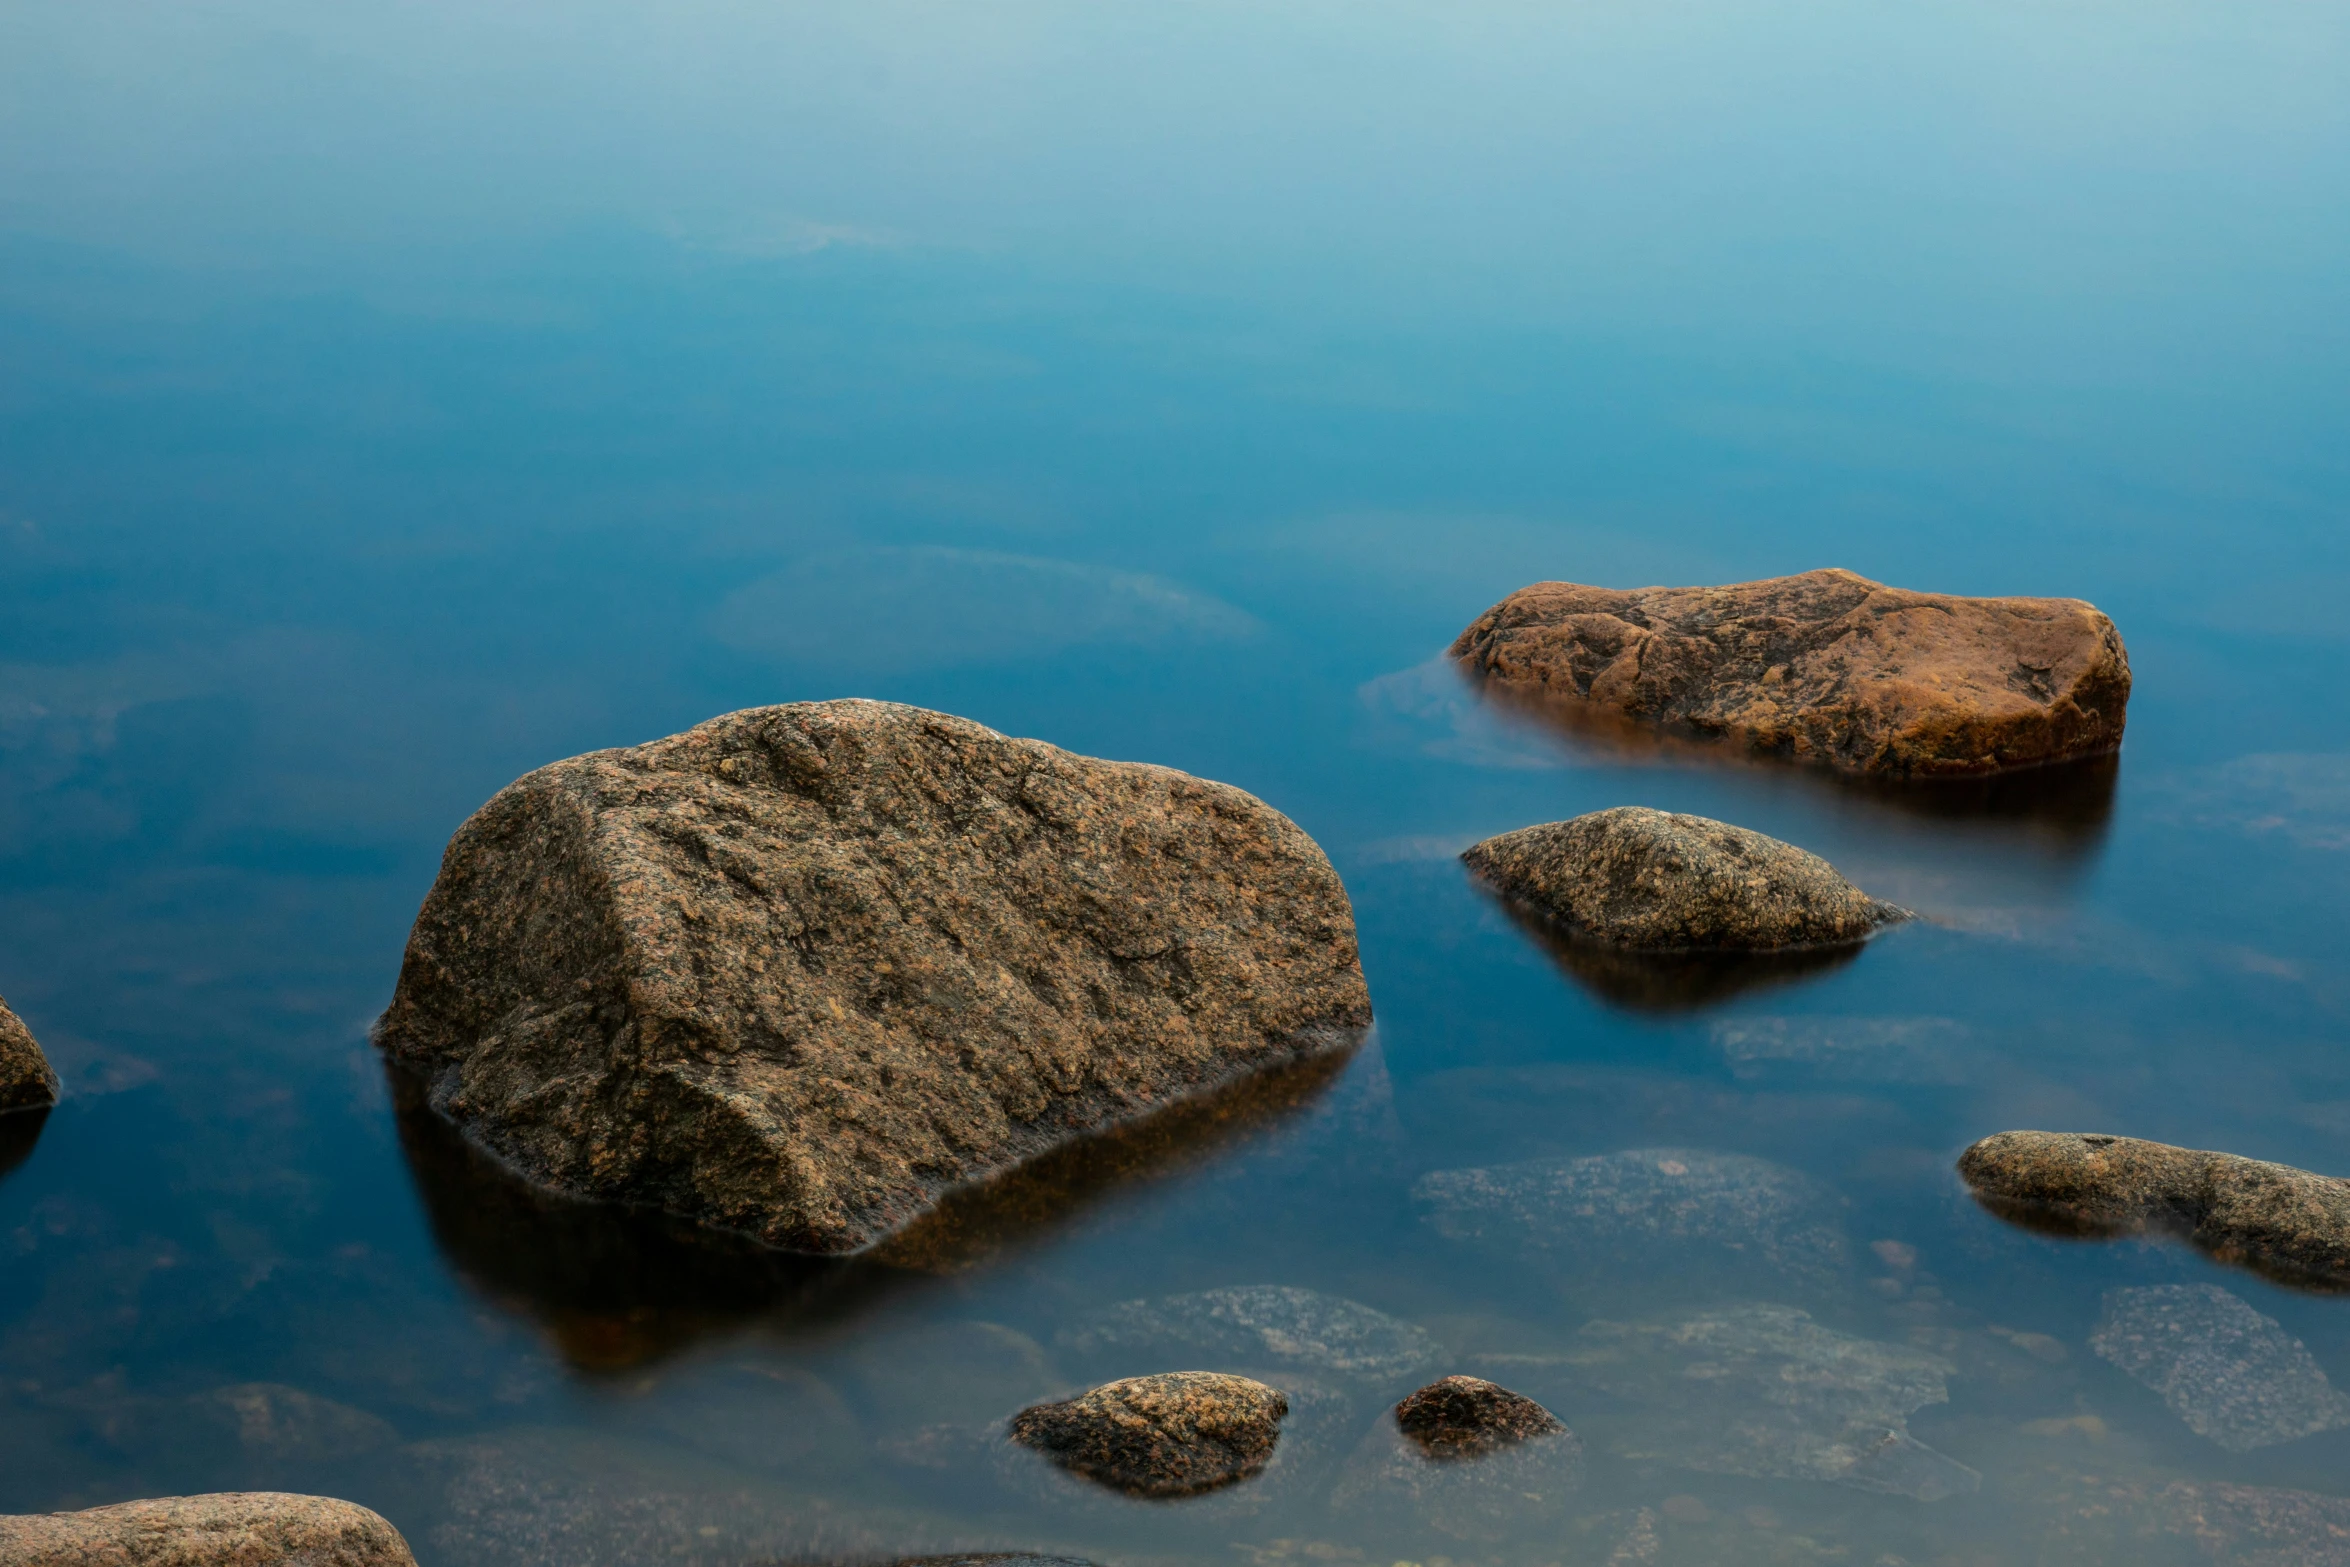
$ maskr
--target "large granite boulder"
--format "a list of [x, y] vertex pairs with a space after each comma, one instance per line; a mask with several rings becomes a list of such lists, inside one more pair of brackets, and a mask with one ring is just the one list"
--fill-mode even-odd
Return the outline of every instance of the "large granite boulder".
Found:
[[1933, 775], [1980, 774], [2112, 752], [2121, 744], [2131, 677], [2123, 643], [2109, 618], [2077, 599], [1959, 597], [1891, 588], [1841, 569], [1726, 586], [1616, 590], [1559, 582], [1536, 583], [1511, 594], [1463, 630], [1450, 652], [1469, 669], [1510, 688], [1641, 723], [1679, 729], [1854, 773]]
[[2090, 1234], [2175, 1231], [2215, 1256], [2281, 1278], [2330, 1286], [2350, 1285], [2350, 1181], [2240, 1156], [2104, 1134], [2009, 1131], [1986, 1137], [1965, 1150], [1957, 1168], [1980, 1201], [2001, 1215], [2035, 1227]]
[[655, 1206], [799, 1251], [851, 1252], [898, 1230], [954, 1186], [1003, 1170], [1060, 1142], [1274, 1064], [1350, 1044], [1370, 1017], [1348, 897], [1322, 851], [1288, 819], [1241, 791], [1159, 767], [1099, 761], [909, 706], [854, 700], [748, 709], [664, 740], [554, 763], [507, 787], [458, 830], [416, 924], [379, 1043], [428, 1079], [433, 1106], [531, 1180], [573, 1195]]
[[56, 1103], [59, 1093], [59, 1080], [28, 1028], [0, 997], [0, 1112], [46, 1107]]
[[1623, 947], [1662, 951], [1756, 951], [1849, 945], [1910, 916], [1908, 911], [1866, 895], [1818, 857], [1774, 838], [1710, 819], [1640, 807], [1619, 807], [1505, 833], [1475, 844], [1461, 856], [1471, 870], [1503, 896], [1556, 922], [1572, 935]]
[[1059, 1467], [1127, 1495], [1156, 1498], [1194, 1497], [1261, 1473], [1273, 1457], [1290, 1404], [1282, 1391], [1248, 1378], [1209, 1372], [1172, 1372], [1122, 1380], [1097, 1387], [1074, 1398], [1033, 1406], [1013, 1417], [1008, 1432], [1011, 1441], [1046, 1457]]
[[416, 1567], [401, 1533], [377, 1513], [349, 1502], [315, 1496], [258, 1492], [213, 1494], [140, 1500], [76, 1512], [0, 1517], [0, 1562], [10, 1567]]

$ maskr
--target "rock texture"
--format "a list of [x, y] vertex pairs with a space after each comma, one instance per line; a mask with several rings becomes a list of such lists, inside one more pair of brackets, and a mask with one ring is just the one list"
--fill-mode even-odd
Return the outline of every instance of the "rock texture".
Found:
[[1519, 1537], [1557, 1521], [1581, 1480], [1582, 1448], [1574, 1434], [1535, 1401], [1478, 1378], [1452, 1375], [1421, 1389], [1400, 1402], [1364, 1437], [1331, 1495], [1331, 1506], [1341, 1514], [1409, 1526], [1416, 1524], [1458, 1539], [1496, 1541]]
[[1356, 1302], [1293, 1286], [1260, 1285], [1225, 1288], [1152, 1300], [1123, 1302], [1056, 1338], [1067, 1351], [1095, 1363], [1178, 1360], [1228, 1370], [1286, 1369], [1378, 1386], [1405, 1385], [1441, 1360], [1443, 1349], [1421, 1328]]
[[57, 1102], [60, 1082], [29, 1030], [0, 997], [0, 1112], [49, 1106]]
[[228, 1493], [140, 1500], [78, 1512], [0, 1517], [0, 1561], [11, 1567], [416, 1567], [409, 1548], [397, 1530], [377, 1513], [348, 1502], [302, 1494]]
[[2120, 1234], [2153, 1230], [2177, 1232], [2223, 1260], [2237, 1262], [2285, 1279], [2335, 1287], [2350, 1286], [2350, 1181], [2238, 1156], [2104, 1134], [2010, 1131], [1984, 1138], [1964, 1151], [1957, 1168], [1978, 1197], [1996, 1212], [2020, 1222], [2081, 1233]]
[[2217, 1285], [2200, 1284], [2126, 1288], [2109, 1292], [2090, 1346], [2101, 1356], [2156, 1392], [2191, 1428], [2229, 1451], [2243, 1452], [2350, 1425], [2350, 1398], [2334, 1388], [2307, 1349], [2276, 1322]]
[[668, 739], [551, 764], [509, 786], [459, 829], [415, 926], [380, 1044], [429, 1079], [433, 1106], [514, 1169], [560, 1192], [655, 1206], [804, 1252], [855, 1251], [903, 1226], [947, 1191], [1089, 1131], [1282, 1061], [1349, 1043], [1370, 1016], [1349, 903], [1326, 857], [1294, 824], [1241, 791], [1158, 767], [1097, 761], [938, 713], [863, 700], [749, 709]]
[[1841, 569], [1727, 586], [1615, 590], [1552, 581], [1524, 587], [1478, 617], [1452, 645], [1452, 656], [1488, 679], [1641, 723], [1668, 726], [1855, 773], [1923, 775], [1983, 774], [2111, 752], [2121, 744], [2131, 677], [2123, 643], [2109, 618], [2077, 599], [1965, 598], [1891, 588]]
[[1499, 835], [1472, 846], [1461, 858], [1478, 877], [1509, 899], [1531, 907], [1580, 937], [1650, 951], [1757, 951], [1845, 945], [1863, 940], [1884, 925], [1911, 917], [1907, 911], [1868, 896], [1815, 855], [1764, 835], [1705, 818], [1638, 807], [1621, 807]]
[[1429, 1460], [1448, 1461], [1480, 1458], [1530, 1440], [1564, 1434], [1567, 1428], [1535, 1401], [1479, 1378], [1454, 1375], [1425, 1386], [1398, 1403], [1393, 1413], [1396, 1426]]
[[1012, 1418], [1010, 1438], [1068, 1470], [1130, 1495], [1157, 1498], [1185, 1497], [1221, 1488], [1260, 1473], [1273, 1456], [1290, 1403], [1282, 1392], [1247, 1378], [1208, 1372], [1176, 1372], [1127, 1379], [1099, 1386], [1073, 1399], [1032, 1406]]

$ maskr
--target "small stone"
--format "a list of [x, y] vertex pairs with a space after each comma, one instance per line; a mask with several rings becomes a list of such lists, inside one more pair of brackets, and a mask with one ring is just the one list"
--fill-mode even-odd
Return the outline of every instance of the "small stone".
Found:
[[2238, 1156], [2104, 1134], [2011, 1131], [1988, 1136], [1964, 1151], [1957, 1168], [1984, 1206], [2013, 1221], [2063, 1232], [2112, 1235], [2152, 1230], [2179, 1233], [2210, 1254], [2289, 1281], [2331, 1285], [2350, 1283], [2350, 1181]]
[[0, 1516], [0, 1561], [11, 1567], [416, 1567], [401, 1533], [374, 1511], [343, 1500], [282, 1493], [248, 1492], [147, 1499], [69, 1513]]
[[1645, 951], [1761, 951], [1850, 945], [1911, 914], [1860, 891], [1817, 856], [1761, 834], [1710, 819], [1638, 807], [1621, 807], [1507, 833], [1475, 844], [1461, 858], [1494, 890], [1584, 938]]
[[1614, 590], [1553, 581], [1522, 588], [1478, 617], [1452, 645], [1451, 656], [1484, 678], [1566, 708], [1720, 740], [1755, 750], [1858, 774], [1979, 775], [2112, 752], [2121, 744], [2132, 677], [2122, 641], [2109, 618], [2078, 599], [1964, 597], [1894, 589], [1844, 570], [1829, 569], [1727, 586]]
[[60, 1088], [58, 1078], [28, 1028], [0, 997], [0, 1112], [47, 1107], [57, 1102]]
[[2089, 1343], [2096, 1353], [2159, 1394], [2190, 1428], [2231, 1452], [2245, 1452], [2350, 1425], [2350, 1398], [2333, 1388], [2313, 1357], [2275, 1321], [2218, 1285], [2189, 1284], [2118, 1289], [2107, 1294], [2103, 1316]]
[[1537, 1402], [1479, 1378], [1454, 1375], [1429, 1384], [1401, 1401], [1394, 1409], [1395, 1424], [1428, 1458], [1439, 1461], [1477, 1458], [1532, 1439], [1563, 1434], [1567, 1428]]
[[1495, 1541], [1518, 1537], [1557, 1520], [1581, 1480], [1582, 1444], [1566, 1426], [1534, 1400], [1478, 1378], [1452, 1375], [1421, 1389], [1397, 1404], [1362, 1440], [1331, 1496], [1331, 1506], [1341, 1513], [1422, 1525], [1458, 1539]]
[[1282, 1392], [1247, 1378], [1209, 1372], [1175, 1372], [1127, 1379], [1099, 1386], [1073, 1399], [1033, 1406], [1013, 1417], [1009, 1437], [1066, 1469], [1129, 1495], [1159, 1498], [1189, 1497], [1230, 1485], [1260, 1473], [1272, 1459], [1290, 1403]]
[[1374, 1385], [1406, 1384], [1441, 1361], [1443, 1350], [1423, 1329], [1357, 1302], [1293, 1286], [1252, 1285], [1115, 1304], [1090, 1321], [1057, 1336], [1056, 1342], [1072, 1353], [1099, 1362], [1182, 1359], [1224, 1370], [1286, 1369], [1326, 1375]]

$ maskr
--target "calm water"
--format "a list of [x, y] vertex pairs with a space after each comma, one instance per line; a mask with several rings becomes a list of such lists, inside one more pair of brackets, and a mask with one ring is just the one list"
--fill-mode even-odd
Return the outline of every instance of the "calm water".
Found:
[[[2346, 1562], [2350, 1498], [2350, 1428], [2232, 1451], [2091, 1347], [2110, 1290], [2215, 1283], [2306, 1347], [2251, 1393], [2325, 1411], [2350, 1378], [2350, 1302], [2287, 1291], [2170, 1246], [2047, 1241], [1977, 1211], [1949, 1171], [1968, 1140], [2016, 1125], [2131, 1133], [2350, 1173], [2350, 630], [2350, 8], [2301, 0], [1286, 5], [416, 4], [359, 14], [269, 0], [196, 8], [0, 0], [0, 981], [68, 1088], [0, 1189], [0, 1509], [33, 1511], [203, 1488], [326, 1490], [386, 1511], [430, 1566], [875, 1558], [946, 1547], [1053, 1548], [1107, 1562]], [[846, 694], [904, 699], [1098, 755], [1164, 762], [1256, 791], [1325, 844], [1354, 894], [1379, 1027], [1339, 1079], [1284, 1082], [1067, 1156], [873, 1260], [816, 1269], [519, 1193], [403, 1104], [365, 1041], [448, 833], [519, 772], [757, 703]], [[1601, 751], [1481, 702], [1432, 660], [1470, 616], [1525, 581], [1715, 583], [1831, 564], [1918, 589], [2083, 596], [2118, 620], [2139, 681], [2120, 764], [1986, 789], [1875, 793], [1785, 771]], [[1541, 1396], [1585, 1442], [1582, 1488], [1553, 1517], [1466, 1540], [1330, 1507], [1329, 1481], [1389, 1391], [1357, 1391], [1319, 1476], [1249, 1506], [1072, 1506], [933, 1462], [939, 1438], [1100, 1374], [1077, 1335], [1111, 1303], [1259, 1283], [1354, 1299], [1425, 1329], [1445, 1363]], [[1491, 832], [1626, 802], [1698, 811], [1791, 839], [1927, 918], [1806, 972], [1625, 974], [1558, 959], [1468, 887], [1451, 856]], [[1567, 1265], [1450, 1238], [1414, 1185], [1431, 1172], [1648, 1149], [1752, 1156], [1792, 1170], [1841, 1262], [1775, 1274], [1666, 1244]], [[1788, 1453], [1868, 1406], [1893, 1363], [1934, 1385], [1905, 1430], [1981, 1482], [1931, 1501], [1802, 1478]], [[1800, 1307], [1819, 1333], [1745, 1377], [1657, 1348], [1656, 1326], [1741, 1302]], [[1839, 1355], [1857, 1394], [1811, 1397]]]

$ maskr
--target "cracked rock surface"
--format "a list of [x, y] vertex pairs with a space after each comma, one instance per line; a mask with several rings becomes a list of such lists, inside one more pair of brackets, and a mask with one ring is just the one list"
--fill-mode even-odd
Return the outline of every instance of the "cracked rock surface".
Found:
[[568, 1194], [651, 1205], [799, 1251], [852, 1252], [898, 1230], [955, 1186], [1002, 1171], [1051, 1146], [1259, 1069], [1353, 1042], [1370, 1017], [1348, 897], [1323, 852], [1289, 820], [1242, 791], [1160, 767], [1095, 760], [916, 707], [852, 699], [746, 710], [660, 741], [552, 763], [504, 789], [458, 830], [415, 926], [378, 1042], [427, 1081], [433, 1107], [526, 1178]]
[[0, 998], [0, 1112], [54, 1105], [59, 1095], [59, 1080], [31, 1033], [14, 1012]]
[[13, 1567], [416, 1567], [407, 1543], [387, 1520], [367, 1508], [332, 1498], [269, 1492], [235, 1492], [139, 1500], [77, 1512], [0, 1517], [0, 1559]]
[[1727, 586], [1618, 590], [1560, 582], [1535, 583], [1500, 601], [1461, 633], [1450, 654], [1490, 680], [1634, 721], [1729, 739], [1750, 748], [1859, 774], [1977, 775], [2105, 753], [2121, 745], [2131, 678], [2126, 652], [2110, 618], [2075, 599], [1965, 597], [1892, 588], [1838, 568]]
[[1071, 1399], [1032, 1406], [1012, 1418], [1009, 1438], [1068, 1470], [1128, 1495], [1157, 1498], [1186, 1497], [1218, 1489], [1260, 1473], [1273, 1457], [1290, 1404], [1283, 1392], [1246, 1377], [1194, 1371], [1131, 1378], [1105, 1384]]
[[1586, 939], [1652, 951], [1764, 950], [1849, 945], [1911, 914], [1864, 893], [1818, 856], [1765, 835], [1711, 819], [1641, 807], [1619, 807], [1498, 835], [1465, 850], [1462, 861], [1493, 889]]
[[2334, 1388], [2305, 1346], [2275, 1321], [2216, 1284], [2188, 1284], [2117, 1289], [2106, 1294], [2102, 1319], [2089, 1341], [2096, 1353], [2160, 1395], [2190, 1428], [2231, 1452], [2245, 1452], [2350, 1425], [2350, 1398]]

